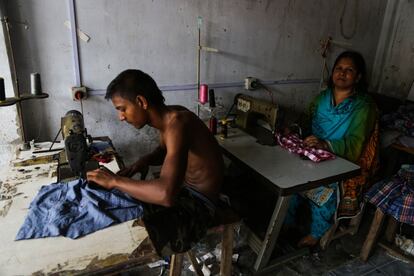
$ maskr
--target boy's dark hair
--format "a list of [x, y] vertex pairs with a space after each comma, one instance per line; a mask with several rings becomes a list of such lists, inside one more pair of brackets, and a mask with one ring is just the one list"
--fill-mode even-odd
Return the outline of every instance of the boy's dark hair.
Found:
[[133, 69], [129, 69], [122, 72], [114, 79], [110, 83], [107, 88], [105, 99], [111, 99], [113, 96], [118, 95], [121, 97], [134, 102], [137, 96], [140, 95], [146, 98], [150, 105], [164, 105], [165, 100], [162, 94], [155, 81], [147, 74], [139, 70]]
[[334, 69], [339, 61], [344, 58], [348, 58], [352, 60], [356, 68], [358, 74], [362, 75], [361, 76], [360, 80], [355, 84], [355, 88], [357, 92], [367, 92], [368, 87], [367, 78], [366, 67], [365, 62], [363, 56], [359, 53], [355, 51], [345, 51], [340, 54], [336, 59], [333, 67], [332, 68], [331, 75], [329, 79], [328, 86], [331, 90], [334, 86], [332, 78], [333, 73]]

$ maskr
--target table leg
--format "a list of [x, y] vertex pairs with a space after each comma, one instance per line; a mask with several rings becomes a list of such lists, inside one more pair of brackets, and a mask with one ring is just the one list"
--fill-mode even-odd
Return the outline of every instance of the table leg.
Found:
[[290, 196], [279, 196], [279, 197], [276, 203], [275, 208], [273, 213], [263, 242], [254, 266], [254, 269], [257, 271], [264, 268], [268, 263], [276, 243], [278, 236], [284, 221], [285, 216], [288, 209], [289, 204]]
[[380, 231], [379, 231], [381, 227], [383, 221], [385, 217], [383, 212], [378, 208], [377, 208], [368, 234], [366, 239], [361, 250], [361, 254], [360, 256], [363, 261], [366, 262], [368, 258], [372, 248], [377, 238]]

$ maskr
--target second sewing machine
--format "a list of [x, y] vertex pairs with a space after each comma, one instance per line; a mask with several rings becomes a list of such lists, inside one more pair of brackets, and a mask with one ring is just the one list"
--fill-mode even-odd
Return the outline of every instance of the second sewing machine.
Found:
[[259, 143], [267, 145], [275, 145], [274, 133], [281, 119], [282, 112], [277, 104], [242, 94], [238, 94], [235, 98], [234, 103], [236, 107], [236, 118], [235, 122], [236, 126], [242, 129], [251, 135], [257, 138]]

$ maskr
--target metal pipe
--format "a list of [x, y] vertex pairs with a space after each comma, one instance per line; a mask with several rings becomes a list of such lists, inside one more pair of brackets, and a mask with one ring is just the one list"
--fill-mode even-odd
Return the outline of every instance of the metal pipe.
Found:
[[[16, 98], [20, 98], [20, 94], [19, 85], [16, 66], [15, 61], [12, 45], [9, 23], [8, 17], [4, 17], [2, 20], [3, 26], [3, 30], [5, 26], [7, 37], [5, 37], [5, 43], [10, 62], [12, 83], [14, 88], [14, 91]], [[24, 125], [24, 121], [21, 101], [18, 101], [16, 105], [19, 121], [21, 133], [21, 136], [23, 140], [23, 145], [22, 150], [26, 150], [30, 149], [30, 145], [27, 140]]]
[[69, 15], [71, 33], [72, 43], [73, 63], [75, 82], [76, 87], [80, 87], [82, 82], [81, 77], [81, 73], [79, 55], [78, 39], [77, 34], [77, 26], [75, 8], [75, 0], [69, 0], [67, 1], [68, 5]]
[[[197, 56], [197, 87], [196, 98], [197, 100], [199, 96], [198, 96], [200, 89], [200, 70], [201, 64], [201, 19], [199, 16], [197, 24], [198, 28], [198, 37]], [[200, 114], [200, 109], [198, 103], [197, 105], [197, 116], [201, 115]]]
[[[296, 79], [292, 80], [277, 80], [261, 81], [262, 84], [267, 85], [287, 85], [304, 84], [308, 84], [319, 83], [320, 79]], [[188, 84], [184, 85], [178, 85], [158, 86], [162, 92], [181, 91], [192, 91], [198, 89], [198, 84]], [[209, 84], [209, 88], [219, 89], [222, 88], [233, 88], [244, 87], [244, 82], [230, 82], [228, 83], [221, 83]], [[87, 91], [90, 96], [100, 96], [105, 95], [106, 91], [105, 89], [92, 89]]]
[[8, 17], [4, 17], [2, 21], [4, 25], [6, 30], [7, 38], [5, 42], [7, 51], [10, 58], [11, 72], [12, 81], [15, 93], [15, 95], [18, 99], [20, 97], [20, 93], [19, 89], [17, 72], [15, 62], [14, 54], [12, 48], [11, 36], [10, 35], [9, 21]]

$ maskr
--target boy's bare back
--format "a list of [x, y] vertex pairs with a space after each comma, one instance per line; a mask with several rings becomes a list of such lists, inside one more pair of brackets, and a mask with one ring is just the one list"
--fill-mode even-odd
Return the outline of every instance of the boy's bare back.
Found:
[[[164, 117], [164, 129], [160, 130], [161, 140], [161, 146], [165, 148], [167, 152], [166, 159], [170, 157], [177, 158], [176, 162], [180, 162], [186, 167], [184, 178], [185, 184], [189, 185], [210, 198], [215, 200], [220, 190], [220, 186], [223, 180], [223, 168], [224, 166], [221, 151], [217, 142], [210, 132], [206, 125], [193, 113], [181, 106], [167, 106], [167, 116]], [[168, 168], [163, 168], [163, 170], [168, 170]], [[182, 155], [179, 151], [183, 151]]]

